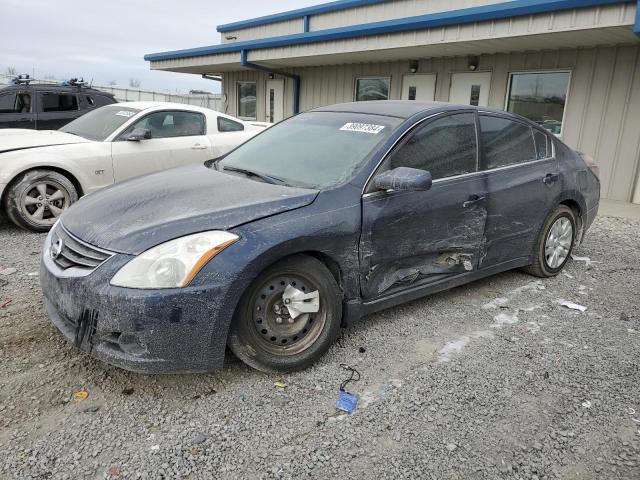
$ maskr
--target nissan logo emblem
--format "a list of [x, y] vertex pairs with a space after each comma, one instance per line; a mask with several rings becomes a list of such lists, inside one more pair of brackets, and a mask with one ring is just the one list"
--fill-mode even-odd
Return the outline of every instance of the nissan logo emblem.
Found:
[[50, 250], [50, 255], [53, 260], [57, 259], [60, 255], [63, 249], [64, 244], [62, 238], [58, 238], [53, 241], [52, 242]]

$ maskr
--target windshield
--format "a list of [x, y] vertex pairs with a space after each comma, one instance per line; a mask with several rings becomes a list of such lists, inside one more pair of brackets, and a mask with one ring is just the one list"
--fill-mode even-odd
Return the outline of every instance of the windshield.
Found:
[[120, 104], [115, 104], [99, 108], [84, 115], [71, 122], [59, 129], [60, 131], [77, 135], [90, 140], [99, 141], [103, 141], [119, 127], [140, 111], [140, 110], [129, 107], [125, 107]]
[[287, 184], [317, 188], [326, 188], [348, 180], [375, 147], [388, 138], [394, 129], [402, 120], [394, 117], [336, 112], [309, 112], [297, 116], [270, 128], [230, 153], [221, 162], [223, 168], [238, 169], [277, 179]]

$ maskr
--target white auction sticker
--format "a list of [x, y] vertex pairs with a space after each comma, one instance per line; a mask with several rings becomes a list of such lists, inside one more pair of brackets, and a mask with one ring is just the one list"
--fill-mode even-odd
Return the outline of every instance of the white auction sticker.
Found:
[[385, 126], [372, 124], [358, 123], [347, 123], [341, 127], [340, 130], [349, 131], [361, 132], [366, 133], [377, 134], [385, 128]]
[[130, 117], [134, 115], [135, 113], [136, 112], [128, 111], [119, 111], [115, 114], [118, 116]]

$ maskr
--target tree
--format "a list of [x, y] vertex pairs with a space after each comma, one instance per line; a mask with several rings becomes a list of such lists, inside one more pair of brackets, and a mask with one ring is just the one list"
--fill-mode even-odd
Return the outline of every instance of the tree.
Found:
[[129, 80], [129, 86], [132, 88], [140, 88], [141, 84], [141, 83], [140, 79], [131, 77]]
[[110, 80], [108, 83], [109, 86], [114, 86], [116, 85], [116, 81], [114, 80]]
[[7, 69], [7, 75], [10, 76], [15, 76], [17, 73], [17, 71], [15, 67], [13, 66], [8, 66]]

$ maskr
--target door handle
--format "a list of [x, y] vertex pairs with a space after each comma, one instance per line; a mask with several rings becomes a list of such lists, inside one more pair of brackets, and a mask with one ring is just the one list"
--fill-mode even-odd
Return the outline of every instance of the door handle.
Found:
[[559, 176], [558, 174], [548, 174], [542, 179], [543, 183], [548, 184], [552, 183], [558, 180]]
[[198, 150], [203, 150], [209, 148], [206, 145], [196, 144], [192, 146], [191, 145], [191, 149]]
[[463, 202], [462, 206], [465, 208], [472, 206], [474, 204], [484, 200], [486, 198], [483, 196], [479, 196], [474, 194], [469, 196], [467, 201]]

